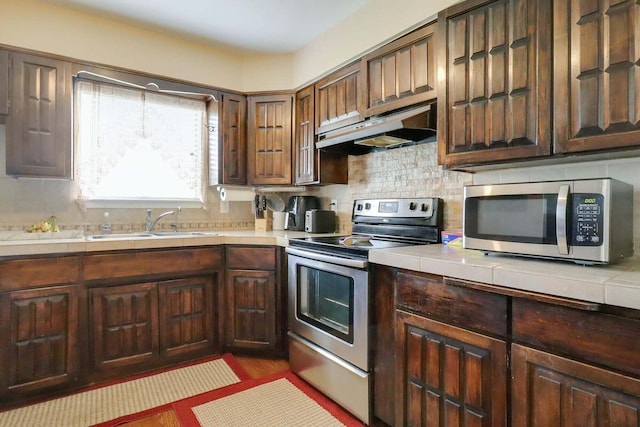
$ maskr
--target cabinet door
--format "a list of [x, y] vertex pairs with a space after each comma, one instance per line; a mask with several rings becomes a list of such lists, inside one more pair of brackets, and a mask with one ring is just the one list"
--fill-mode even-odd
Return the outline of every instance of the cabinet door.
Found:
[[7, 175], [70, 178], [72, 174], [71, 161], [72, 134], [71, 129], [71, 86], [70, 63], [32, 55], [12, 53], [11, 105], [11, 109], [7, 124], [7, 156], [6, 171]]
[[551, 142], [550, 116], [551, 30], [551, 0], [502, 0], [492, 1], [470, 0], [442, 11], [438, 17], [437, 37], [438, 85], [438, 123], [439, 163], [448, 166], [459, 166], [551, 155]]
[[512, 348], [512, 423], [513, 427], [538, 426], [582, 426], [603, 427], [607, 426], [636, 427], [640, 424], [640, 380], [530, 348], [514, 344]]
[[396, 425], [421, 426], [506, 426], [506, 342], [401, 311], [397, 311], [397, 343], [398, 355]]
[[226, 344], [231, 347], [247, 349], [274, 349], [278, 346], [276, 331], [276, 275], [274, 271], [244, 270], [227, 270], [226, 299], [227, 303], [226, 318]]
[[[4, 50], [0, 50], [0, 116], [7, 115], [9, 110], [9, 55], [8, 51]], [[4, 120], [1, 120], [0, 123], [4, 123]]]
[[151, 363], [157, 361], [158, 355], [158, 300], [156, 283], [142, 283], [132, 285], [95, 288], [91, 290], [92, 313], [91, 314], [92, 344], [94, 367], [97, 371], [107, 371], [114, 368], [120, 368], [143, 363]]
[[629, 1], [554, 0], [554, 148], [556, 152], [576, 152], [634, 146], [640, 145], [640, 24], [638, 20], [640, 13], [640, 3]]
[[247, 155], [246, 124], [247, 126], [246, 111], [246, 105], [247, 101], [245, 96], [241, 95], [223, 93], [221, 96], [221, 111], [219, 129], [219, 159], [219, 184], [245, 185], [247, 181], [246, 167]]
[[292, 184], [291, 174], [292, 128], [292, 107], [293, 101], [291, 95], [268, 95], [266, 96], [253, 96], [248, 99], [249, 120], [248, 149], [248, 179], [250, 184], [270, 185], [287, 184]]
[[366, 107], [365, 116], [370, 116], [436, 98], [436, 79], [434, 31], [436, 24], [431, 24], [384, 46], [365, 56], [362, 60], [362, 73], [367, 76], [362, 80], [366, 87], [363, 91], [366, 97]]
[[314, 87], [310, 86], [300, 91], [296, 95], [295, 128], [294, 157], [295, 184], [301, 185], [316, 184], [346, 184], [348, 180], [348, 171], [347, 156], [338, 153], [322, 151], [315, 148], [316, 137], [315, 132], [315, 96]]
[[211, 352], [215, 344], [215, 333], [214, 310], [216, 303], [213, 278], [209, 277], [199, 277], [187, 279], [167, 281], [159, 284], [160, 332], [160, 348], [162, 357], [177, 357], [198, 351]]
[[316, 83], [315, 88], [316, 112], [316, 133], [320, 134], [343, 126], [361, 121], [363, 117], [364, 102], [360, 80], [361, 76], [360, 63], [356, 62], [333, 73]]
[[0, 358], [3, 362], [0, 366], [0, 396], [7, 397], [21, 395], [68, 384], [76, 380], [78, 372], [78, 293], [77, 286], [64, 286], [7, 292], [0, 295]]

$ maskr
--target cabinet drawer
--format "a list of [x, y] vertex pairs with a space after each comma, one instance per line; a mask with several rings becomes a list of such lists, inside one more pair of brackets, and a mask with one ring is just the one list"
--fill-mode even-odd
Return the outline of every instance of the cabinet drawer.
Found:
[[514, 341], [521, 342], [554, 353], [568, 356], [581, 360], [606, 366], [636, 375], [640, 375], [640, 341], [637, 334], [640, 329], [640, 319], [626, 317], [594, 311], [588, 311], [522, 299], [514, 297], [512, 305], [513, 324], [512, 329]]
[[397, 304], [399, 308], [407, 310], [454, 325], [474, 330], [486, 332], [500, 336], [507, 336], [507, 296], [500, 295], [450, 284], [445, 284], [442, 277], [433, 275], [399, 272], [397, 278]]
[[113, 254], [109, 253], [85, 256], [84, 263], [84, 279], [88, 281], [103, 279], [114, 279], [133, 276], [170, 274], [174, 276], [178, 273], [194, 272], [219, 269], [221, 265], [221, 256], [219, 247], [213, 248], [197, 248], [193, 249], [131, 252]]
[[226, 248], [226, 267], [229, 269], [249, 269], [272, 270], [276, 269], [276, 247], [262, 247], [232, 246]]
[[80, 267], [79, 257], [62, 257], [29, 259], [15, 260], [0, 262], [0, 291], [42, 286], [77, 283], [79, 279]]

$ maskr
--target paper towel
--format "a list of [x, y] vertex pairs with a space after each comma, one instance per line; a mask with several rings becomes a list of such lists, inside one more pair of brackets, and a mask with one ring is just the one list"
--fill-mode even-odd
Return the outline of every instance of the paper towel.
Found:
[[254, 200], [255, 194], [251, 189], [232, 189], [221, 187], [219, 189], [221, 201], [250, 201]]

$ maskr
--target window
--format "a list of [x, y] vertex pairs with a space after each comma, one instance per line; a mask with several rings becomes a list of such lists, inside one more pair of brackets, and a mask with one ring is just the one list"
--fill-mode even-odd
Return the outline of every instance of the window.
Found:
[[74, 85], [75, 105], [75, 133], [77, 153], [76, 162], [79, 193], [77, 198], [84, 203], [112, 201], [140, 201], [145, 203], [163, 201], [172, 206], [177, 202], [187, 205], [204, 202], [205, 172], [204, 166], [207, 132], [206, 105], [204, 101], [145, 90], [133, 89], [94, 81], [76, 80]]

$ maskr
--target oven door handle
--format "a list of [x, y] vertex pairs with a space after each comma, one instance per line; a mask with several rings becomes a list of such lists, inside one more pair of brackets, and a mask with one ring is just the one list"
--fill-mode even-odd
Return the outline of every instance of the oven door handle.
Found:
[[367, 267], [367, 261], [365, 260], [352, 259], [329, 255], [316, 252], [307, 251], [296, 248], [286, 247], [285, 251], [290, 254], [312, 259], [314, 260], [326, 262], [352, 268], [363, 269]]

